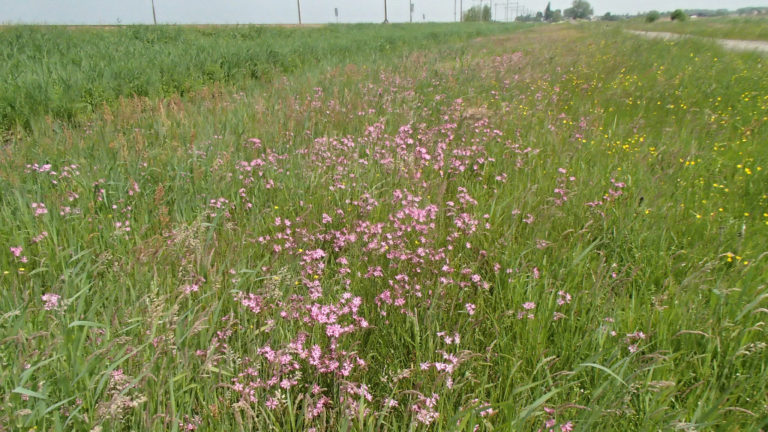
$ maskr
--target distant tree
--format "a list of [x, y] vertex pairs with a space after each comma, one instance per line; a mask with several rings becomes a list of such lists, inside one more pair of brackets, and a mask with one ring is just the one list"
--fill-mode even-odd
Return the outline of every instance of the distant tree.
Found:
[[530, 14], [524, 15], [518, 15], [515, 19], [516, 22], [536, 22], [541, 21], [541, 17], [538, 15], [541, 15], [541, 12], [538, 12], [536, 16]]
[[544, 11], [544, 20], [547, 21], [552, 21], [553, 16], [553, 12], [552, 12], [550, 3], [548, 2], [546, 7]]
[[585, 0], [573, 0], [572, 7], [565, 10], [564, 14], [567, 18], [578, 19], [585, 19], [589, 18], [593, 14], [593, 10], [590, 4]]
[[657, 21], [660, 17], [661, 16], [659, 12], [655, 10], [653, 10], [648, 13], [645, 18], [646, 22], [651, 23]]
[[688, 15], [682, 10], [680, 9], [676, 9], [678, 10], [673, 11], [670, 17], [672, 21], [684, 21], [688, 19]]
[[740, 15], [757, 15], [764, 14], [768, 13], [768, 7], [744, 7], [746, 8], [741, 8], [736, 11]]
[[563, 20], [563, 16], [561, 10], [559, 9], [557, 9], [552, 12], [552, 16], [551, 21], [554, 22], [559, 22]]
[[491, 21], [491, 7], [487, 5], [483, 6], [474, 6], [464, 12], [464, 22], [478, 22], [480, 21], [487, 22]]
[[618, 21], [622, 18], [619, 16], [613, 15], [609, 12], [607, 12], [603, 15], [602, 20], [605, 21]]
[[536, 21], [542, 21], [543, 19], [543, 15], [541, 11], [540, 11], [536, 13]]

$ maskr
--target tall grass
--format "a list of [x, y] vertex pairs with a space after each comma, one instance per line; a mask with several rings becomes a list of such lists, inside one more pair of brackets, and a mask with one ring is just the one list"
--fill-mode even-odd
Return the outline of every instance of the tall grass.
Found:
[[312, 29], [253, 26], [198, 27], [140, 26], [102, 28], [17, 26], [0, 28], [0, 130], [16, 126], [29, 127], [32, 121], [44, 116], [66, 120], [81, 119], [106, 104], [112, 108], [120, 97], [161, 97], [187, 94], [214, 83], [236, 85], [251, 81], [266, 81], [297, 71], [325, 65], [364, 61], [425, 48], [440, 43], [451, 43], [483, 36], [507, 32], [516, 27], [512, 25], [480, 26], [476, 25], [454, 26], [436, 24], [415, 26], [397, 25], [384, 27], [357, 25], [327, 26]]
[[87, 125], [57, 121], [16, 134], [0, 151], [0, 365], [0, 424], [10, 430], [477, 430], [759, 430], [767, 426], [766, 338], [768, 213], [768, 157], [761, 147], [768, 137], [768, 83], [763, 56], [731, 53], [697, 39], [666, 42], [641, 39], [599, 26], [556, 25], [448, 45], [443, 44], [370, 63], [330, 64], [269, 82], [222, 83], [184, 96], [127, 100], [95, 113]]

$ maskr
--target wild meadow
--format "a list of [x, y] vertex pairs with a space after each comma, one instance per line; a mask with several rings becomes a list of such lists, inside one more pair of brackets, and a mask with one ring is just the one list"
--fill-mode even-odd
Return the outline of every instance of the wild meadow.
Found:
[[55, 27], [17, 26], [0, 27], [0, 129], [6, 130], [18, 125], [28, 129], [37, 126], [36, 121], [46, 116], [69, 121], [81, 120], [106, 106], [113, 108], [120, 98], [139, 97], [157, 98], [181, 96], [216, 85], [238, 88], [249, 82], [266, 82], [292, 72], [347, 63], [370, 62], [376, 58], [437, 45], [501, 33], [527, 26], [485, 26], [469, 23], [465, 26], [435, 25], [413, 33], [403, 24], [386, 27], [365, 25], [327, 26], [316, 28], [290, 28], [262, 26], [209, 26]]
[[[768, 427], [768, 150], [768, 76], [765, 56], [727, 52], [706, 40], [650, 41], [598, 24], [526, 27], [416, 25], [273, 29], [298, 46], [311, 46], [329, 32], [338, 32], [336, 42], [366, 36], [334, 56], [328, 48], [302, 58], [296, 69], [273, 68], [268, 79], [227, 62], [224, 52], [282, 50], [275, 38], [268, 47], [226, 36], [257, 29], [140, 29], [175, 41], [190, 32], [210, 32], [217, 44], [203, 56], [238, 78], [204, 78], [197, 62], [187, 64], [189, 91], [172, 90], [133, 96], [120, 89], [125, 80], [84, 78], [109, 69], [80, 65], [76, 76], [110, 90], [110, 97], [76, 115], [59, 115], [52, 102], [39, 102], [6, 125], [0, 156], [0, 431], [530, 431], [761, 430]], [[55, 35], [74, 38], [87, 51], [102, 38], [128, 38], [136, 28], [88, 30], [53, 29]], [[0, 37], [20, 35], [14, 58], [23, 58], [27, 40], [49, 48], [47, 29], [0, 30]], [[139, 48], [114, 48], [139, 76], [161, 76]], [[163, 45], [172, 55], [157, 67], [173, 71], [173, 58], [196, 58], [183, 42]], [[402, 38], [396, 49], [382, 51], [376, 35], [392, 30]], [[8, 71], [48, 78], [41, 64]], [[90, 61], [111, 62], [111, 52]]]

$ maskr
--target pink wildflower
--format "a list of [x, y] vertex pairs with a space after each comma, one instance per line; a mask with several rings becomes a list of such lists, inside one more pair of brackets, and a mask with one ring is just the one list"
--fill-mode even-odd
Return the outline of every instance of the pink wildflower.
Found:
[[56, 294], [51, 293], [47, 293], [41, 296], [43, 302], [45, 302], [44, 309], [47, 310], [52, 310], [57, 309], [59, 305], [60, 296]]
[[31, 203], [31, 207], [35, 210], [35, 216], [38, 216], [49, 213], [44, 203], [40, 202], [42, 203]]
[[181, 287], [182, 292], [183, 291], [186, 295], [192, 294], [190, 293], [195, 292], [199, 291], [199, 287], [200, 288], [198, 284], [186, 284]]
[[128, 191], [129, 196], [132, 196], [137, 193], [140, 192], [140, 189], [138, 185], [135, 181], [133, 181], [131, 186]]
[[279, 401], [277, 399], [270, 397], [269, 397], [266, 402], [266, 407], [271, 410], [277, 409], [279, 405]]
[[466, 303], [465, 306], [467, 312], [470, 316], [475, 314], [476, 307], [475, 305], [471, 303]]
[[42, 231], [40, 235], [37, 236], [32, 239], [32, 243], [37, 243], [41, 241], [48, 236], [48, 233], [46, 231]]

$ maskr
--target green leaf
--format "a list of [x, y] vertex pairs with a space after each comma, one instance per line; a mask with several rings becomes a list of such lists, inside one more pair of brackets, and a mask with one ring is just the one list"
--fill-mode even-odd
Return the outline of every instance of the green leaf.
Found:
[[44, 413], [45, 416], [47, 414], [59, 407], [65, 404], [74, 399], [75, 399], [75, 396], [68, 398], [59, 402], [48, 407]]
[[607, 368], [598, 364], [592, 363], [583, 363], [579, 365], [582, 366], [588, 366], [596, 368], [601, 370], [607, 373], [626, 386], [629, 387], [629, 385], [616, 374], [614, 372]]
[[74, 321], [68, 325], [68, 328], [79, 327], [77, 326], [90, 327], [94, 327], [105, 328], [107, 327], [103, 324], [91, 321]]
[[44, 400], [47, 400], [47, 396], [46, 396], [42, 394], [22, 387], [16, 387], [12, 392]]

